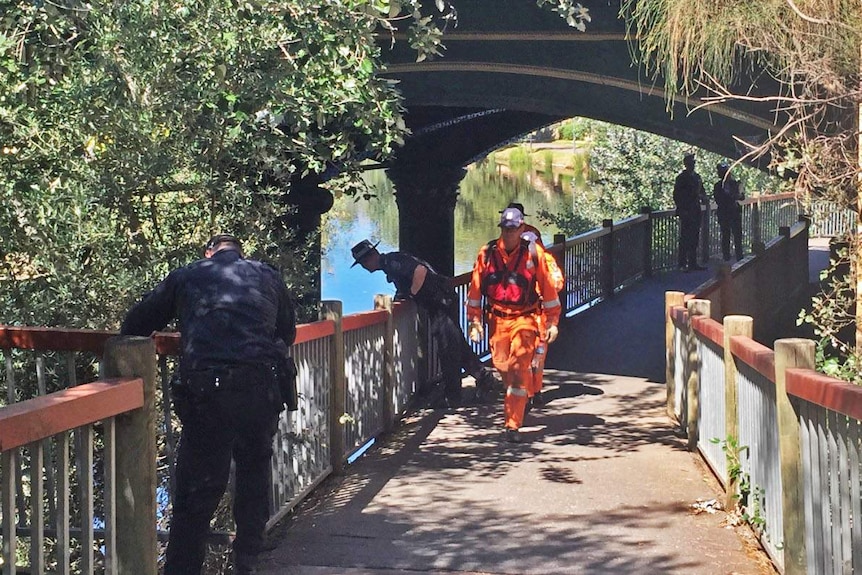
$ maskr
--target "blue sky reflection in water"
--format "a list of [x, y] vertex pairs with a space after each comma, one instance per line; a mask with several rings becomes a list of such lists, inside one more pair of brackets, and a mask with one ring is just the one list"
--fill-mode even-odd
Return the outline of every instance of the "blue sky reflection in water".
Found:
[[[378, 248], [381, 252], [398, 250], [398, 212], [391, 185], [382, 171], [367, 173], [368, 180], [377, 197], [371, 199], [355, 201], [349, 197], [337, 197], [333, 209], [323, 217], [322, 294], [324, 300], [342, 300], [345, 314], [373, 309], [373, 296], [378, 293], [394, 295], [394, 286], [386, 282], [383, 272], [369, 273], [359, 266], [349, 267], [353, 263], [350, 248], [363, 239], [381, 242]], [[560, 211], [572, 202], [571, 186], [560, 183], [552, 185], [535, 175], [505, 176], [500, 167], [479, 166], [471, 168], [461, 184], [455, 211], [455, 272], [462, 273], [470, 270], [480, 246], [498, 236], [499, 211], [512, 201], [522, 202], [528, 215], [527, 221], [542, 229], [544, 241], [550, 243], [556, 230], [542, 224], [535, 215], [541, 209]]]

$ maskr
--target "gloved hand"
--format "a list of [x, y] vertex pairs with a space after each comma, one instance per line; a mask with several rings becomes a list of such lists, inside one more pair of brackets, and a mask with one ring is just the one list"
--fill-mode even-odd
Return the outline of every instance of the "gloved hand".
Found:
[[547, 330], [546, 339], [548, 344], [553, 343], [557, 339], [558, 335], [558, 327], [555, 325], [550, 325]]
[[476, 321], [471, 322], [468, 332], [469, 339], [474, 342], [480, 342], [482, 338], [483, 334], [483, 327], [481, 323]]

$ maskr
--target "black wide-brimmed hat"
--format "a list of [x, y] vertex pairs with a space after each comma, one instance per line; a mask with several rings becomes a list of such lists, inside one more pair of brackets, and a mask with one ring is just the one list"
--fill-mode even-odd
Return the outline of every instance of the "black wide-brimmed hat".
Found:
[[235, 245], [238, 249], [242, 248], [240, 241], [234, 236], [229, 234], [217, 234], [210, 238], [205, 245], [205, 250], [209, 250], [213, 249], [220, 244], [225, 243], [230, 243]]
[[351, 250], [352, 255], [355, 261], [351, 266], [351, 268], [358, 264], [366, 256], [372, 251], [376, 249], [380, 242], [379, 241], [375, 244], [372, 244], [369, 240], [365, 239], [352, 247]]

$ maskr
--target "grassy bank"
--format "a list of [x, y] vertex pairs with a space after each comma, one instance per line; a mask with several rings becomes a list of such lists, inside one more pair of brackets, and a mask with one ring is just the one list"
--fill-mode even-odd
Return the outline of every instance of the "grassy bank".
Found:
[[498, 150], [489, 156], [489, 160], [505, 165], [514, 171], [530, 169], [537, 172], [546, 172], [565, 173], [571, 175], [578, 173], [584, 173], [588, 168], [589, 153], [587, 148], [575, 143], [574, 148], [571, 140], [560, 140], [552, 142], [519, 144]]

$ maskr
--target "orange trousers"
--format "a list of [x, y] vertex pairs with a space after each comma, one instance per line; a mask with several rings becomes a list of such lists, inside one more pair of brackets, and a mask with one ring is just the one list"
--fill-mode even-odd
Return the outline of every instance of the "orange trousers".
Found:
[[510, 429], [519, 429], [523, 424], [529, 391], [532, 387], [533, 375], [531, 366], [538, 338], [538, 328], [536, 316], [530, 315], [511, 318], [500, 318], [492, 316], [489, 327], [491, 331], [490, 345], [492, 354], [492, 363], [501, 376], [506, 393], [504, 402], [505, 426]]

